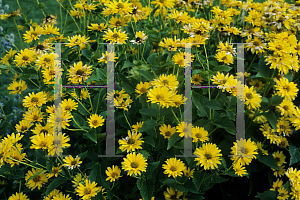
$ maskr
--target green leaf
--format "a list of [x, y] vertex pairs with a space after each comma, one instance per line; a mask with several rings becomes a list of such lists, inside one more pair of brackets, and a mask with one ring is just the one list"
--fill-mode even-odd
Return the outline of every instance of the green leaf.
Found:
[[174, 134], [169, 138], [168, 143], [167, 150], [169, 150], [177, 141], [181, 139], [181, 136], [180, 138], [179, 133], [176, 133]]
[[141, 129], [140, 128], [138, 132], [144, 132], [149, 130], [155, 127], [157, 123], [155, 120], [151, 119], [150, 120], [146, 120], [143, 125]]
[[106, 70], [98, 68], [96, 69], [97, 77], [98, 82], [100, 80], [104, 80], [106, 78], [106, 74], [107, 74]]
[[27, 180], [26, 184], [35, 177], [42, 173], [48, 172], [46, 171], [48, 170], [45, 170], [37, 172], [33, 175]]
[[278, 95], [274, 95], [274, 96], [270, 98], [270, 104], [271, 102], [272, 106], [275, 106], [281, 104], [284, 99], [285, 98]]
[[147, 59], [147, 63], [151, 64], [152, 65], [158, 65], [157, 53], [151, 53], [149, 57]]
[[274, 130], [276, 131], [277, 118], [276, 118], [275, 114], [271, 111], [267, 112], [269, 113], [264, 113], [264, 115], [267, 119], [271, 125]]
[[151, 200], [153, 194], [154, 188], [155, 179], [151, 179], [147, 180], [143, 179], [138, 179], [137, 182], [137, 186], [140, 191], [141, 196], [145, 199], [143, 200]]
[[222, 128], [223, 128], [229, 133], [233, 135], [236, 135], [236, 128], [233, 122], [228, 118], [227, 117], [223, 117], [223, 118], [218, 119], [215, 123], [216, 126]]
[[135, 91], [128, 83], [124, 82], [122, 82], [122, 87], [124, 87], [125, 91], [130, 94], [133, 94]]
[[91, 51], [87, 49], [83, 49], [82, 52], [83, 56], [85, 56], [89, 61], [91, 59], [92, 53]]
[[261, 199], [262, 200], [276, 200], [277, 198], [277, 196], [278, 192], [276, 191], [267, 190], [267, 191], [262, 192], [264, 193], [257, 193], [259, 194], [254, 197]]
[[151, 72], [149, 71], [137, 70], [135, 70], [139, 73], [149, 81], [152, 81], [154, 78], [154, 74]]
[[9, 69], [9, 66], [5, 65], [0, 65], [0, 69], [2, 70], [6, 70]]
[[155, 143], [154, 139], [150, 136], [145, 136], [147, 137], [143, 137], [145, 138], [143, 139], [145, 143], [146, 143], [152, 146], [153, 147], [155, 147]]
[[158, 162], [150, 162], [148, 163], [146, 173], [145, 172], [146, 177], [150, 177], [153, 176], [153, 172], [156, 170], [160, 163], [160, 161], [156, 161]]
[[78, 155], [81, 161], [84, 159], [85, 159], [86, 156], [88, 152], [88, 150], [84, 151], [86, 152], [81, 153]]
[[[74, 127], [78, 128], [82, 128], [79, 126], [84, 126], [82, 125], [86, 122], [85, 121], [81, 116], [81, 115], [77, 113], [73, 113], [73, 117], [74, 119], [72, 120], [76, 120], [73, 122]], [[74, 122], [76, 121], [77, 123]], [[77, 124], [78, 122], [78, 126]]]
[[295, 145], [291, 144], [290, 144], [289, 148], [289, 152], [291, 157], [289, 166], [290, 166], [296, 163], [300, 160], [300, 152], [299, 147], [298, 149]]
[[54, 179], [53, 180], [48, 186], [46, 191], [45, 196], [46, 196], [59, 186], [65, 183], [66, 182], [68, 181], [64, 178], [59, 176]]
[[142, 108], [141, 110], [140, 108], [140, 113], [143, 115], [145, 115], [153, 117], [158, 117], [158, 113], [159, 114], [156, 109], [152, 108]]
[[88, 133], [84, 133], [83, 135], [87, 137], [91, 140], [97, 144], [97, 137], [94, 132], [95, 131], [91, 131]]
[[221, 110], [222, 108], [222, 106], [218, 100], [214, 99], [212, 99], [212, 100], [205, 103], [202, 105], [208, 107], [210, 109], [217, 110]]
[[52, 173], [52, 163], [48, 161], [46, 163], [46, 167], [49, 173]]
[[205, 173], [197, 171], [196, 170], [193, 174], [193, 182], [197, 191], [199, 190], [203, 179], [205, 175]]
[[96, 164], [90, 173], [88, 177], [88, 181], [89, 179], [92, 183], [94, 181], [99, 183], [100, 181], [101, 180], [97, 180], [97, 176], [99, 176], [98, 171], [98, 163], [97, 166]]
[[272, 155], [273, 154], [265, 155], [257, 154], [256, 156], [259, 162], [260, 162], [276, 170], [279, 170], [279, 168], [276, 162], [276, 161]]
[[148, 151], [144, 150], [140, 150], [139, 152], [143, 155], [143, 157], [147, 160], [150, 155], [151, 157], [151, 155]]
[[220, 66], [216, 66], [214, 69], [214, 71], [218, 71], [223, 72], [221, 71], [228, 72], [233, 68], [231, 67], [226, 65], [222, 65]]
[[135, 66], [136, 65], [132, 63], [128, 60], [126, 61], [125, 62], [122, 68], [121, 69], [121, 70], [131, 67]]
[[13, 105], [13, 99], [12, 99], [7, 102], [6, 103], [3, 108], [3, 110], [6, 116], [7, 115], [8, 115], [14, 110], [12, 109]]

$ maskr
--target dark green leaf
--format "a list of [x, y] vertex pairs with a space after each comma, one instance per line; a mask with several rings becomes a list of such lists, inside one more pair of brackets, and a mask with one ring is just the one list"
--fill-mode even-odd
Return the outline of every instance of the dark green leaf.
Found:
[[219, 71], [222, 72], [220, 71], [229, 72], [232, 68], [232, 67], [225, 65], [220, 65], [222, 66], [218, 66], [214, 67], [214, 71]]
[[145, 199], [143, 200], [151, 200], [153, 194], [154, 188], [155, 179], [151, 179], [147, 180], [143, 179], [138, 179], [137, 182], [137, 186], [140, 191], [141, 196]]
[[87, 49], [83, 49], [82, 52], [83, 56], [85, 56], [89, 61], [91, 59], [92, 53], [91, 51]]
[[153, 81], [154, 77], [154, 74], [152, 72], [148, 71], [137, 70], [135, 70], [139, 73], [149, 81]]
[[132, 63], [128, 60], [126, 61], [125, 62], [122, 68], [121, 69], [121, 70], [131, 67], [135, 66], [136, 65]]
[[276, 118], [275, 114], [271, 111], [267, 112], [269, 113], [264, 113], [264, 115], [267, 119], [271, 125], [274, 130], [276, 131], [277, 118]]
[[146, 174], [145, 172], [146, 177], [150, 177], [153, 176], [153, 173], [159, 165], [160, 163], [160, 161], [156, 161], [158, 162], [149, 162], [148, 164]]
[[42, 173], [48, 172], [46, 171], [48, 170], [45, 170], [37, 172], [30, 177], [27, 181], [26, 184], [35, 177]]
[[279, 170], [279, 168], [276, 162], [276, 161], [272, 155], [273, 154], [265, 155], [257, 154], [256, 156], [259, 162], [260, 162], [274, 169]]
[[65, 183], [66, 182], [68, 181], [64, 178], [59, 176], [60, 177], [57, 177], [54, 179], [53, 180], [48, 186], [46, 191], [45, 196], [46, 196], [59, 186]]
[[236, 128], [234, 124], [229, 118], [225, 117], [218, 119], [215, 123], [216, 126], [222, 128], [223, 128], [229, 133], [233, 135], [237, 134], [236, 133]]
[[169, 150], [175, 143], [176, 142], [182, 138], [179, 136], [179, 133], [176, 133], [174, 134], [169, 138], [168, 143], [167, 150]]
[[6, 116], [7, 115], [8, 115], [14, 110], [12, 109], [13, 105], [13, 99], [12, 99], [7, 102], [6, 103], [3, 108], [3, 110]]
[[200, 187], [205, 174], [205, 173], [197, 171], [196, 170], [193, 174], [193, 182], [195, 186], [195, 187], [197, 190], [198, 191]]
[[202, 105], [208, 107], [210, 109], [217, 110], [221, 110], [222, 108], [222, 106], [218, 100], [214, 99], [212, 99], [212, 100], [205, 103]]
[[146, 120], [143, 125], [141, 129], [139, 129], [139, 132], [144, 132], [149, 130], [155, 127], [157, 123], [155, 120], [151, 119], [150, 120]]
[[284, 99], [285, 98], [278, 95], [273, 95], [275, 96], [271, 97], [270, 102], [272, 105], [273, 106], [275, 106], [281, 104]]
[[291, 144], [290, 144], [289, 148], [289, 152], [291, 157], [289, 166], [290, 166], [296, 163], [300, 160], [300, 152], [299, 147], [298, 149], [295, 145]]
[[91, 131], [88, 133], [84, 133], [83, 135], [87, 137], [91, 140], [97, 144], [97, 137], [94, 132], [95, 131]]
[[155, 143], [154, 139], [150, 136], [145, 136], [147, 137], [143, 137], [145, 138], [143, 139], [145, 143], [149, 144], [153, 147], [155, 147]]
[[140, 109], [140, 113], [143, 115], [145, 115], [153, 117], [158, 117], [158, 113], [156, 109], [152, 108], [142, 108], [144, 109]]
[[261, 199], [259, 200], [275, 200], [277, 199], [277, 195], [278, 193], [279, 192], [275, 191], [268, 190], [262, 193], [257, 193], [259, 194], [254, 197]]

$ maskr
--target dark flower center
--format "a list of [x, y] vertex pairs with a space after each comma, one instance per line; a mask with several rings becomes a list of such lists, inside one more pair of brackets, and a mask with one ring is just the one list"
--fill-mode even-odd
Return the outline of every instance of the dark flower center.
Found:
[[132, 168], [138, 168], [138, 163], [136, 162], [132, 162], [131, 165]]
[[36, 50], [44, 50], [45, 49], [43, 45], [37, 45], [36, 48]]
[[34, 103], [38, 102], [38, 98], [36, 97], [34, 97], [31, 99], [31, 103]]
[[176, 167], [175, 166], [171, 166], [170, 169], [172, 171], [176, 171]]
[[118, 9], [124, 8], [124, 7], [123, 3], [118, 3], [117, 5]]
[[115, 33], [111, 36], [116, 39], [120, 36], [116, 33]]
[[76, 75], [82, 76], [84, 73], [84, 71], [80, 69], [78, 71], [77, 69]]
[[34, 182], [39, 182], [40, 180], [40, 176], [37, 176], [32, 179]]
[[209, 153], [205, 153], [205, 155], [204, 155], [207, 159], [211, 159], [212, 157], [213, 156]]
[[170, 136], [171, 134], [171, 132], [170, 131], [166, 131], [165, 134], [166, 136]]
[[23, 56], [22, 59], [23, 60], [27, 61], [29, 58], [28, 56]]
[[128, 144], [134, 144], [135, 142], [135, 140], [131, 138], [128, 139]]
[[44, 61], [46, 62], [50, 62], [52, 60], [49, 58], [45, 58]]
[[246, 97], [249, 99], [252, 99], [253, 97], [252, 93], [246, 93]]

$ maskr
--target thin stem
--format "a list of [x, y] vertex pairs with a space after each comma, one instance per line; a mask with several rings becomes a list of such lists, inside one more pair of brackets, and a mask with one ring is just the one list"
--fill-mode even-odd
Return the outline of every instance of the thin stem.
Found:
[[123, 112], [123, 113], [128, 124], [131, 130], [132, 133], [132, 128], [128, 120], [124, 109]]
[[17, 26], [17, 24], [15, 20], [15, 18], [13, 18], [13, 20], [17, 29], [21, 43], [22, 47], [23, 50], [24, 48], [22, 38], [19, 30]]
[[18, 7], [19, 7], [21, 11], [24, 16], [25, 20], [25, 23], [27, 23], [27, 18], [24, 12], [23, 11], [23, 10], [20, 5], [19, 2], [19, 0], [17, 0]]
[[93, 114], [94, 113], [92, 104], [90, 96], [88, 91], [87, 88], [85, 88], [88, 94], [89, 101], [92, 109]]
[[22, 164], [29, 166], [36, 169], [42, 170], [44, 169], [39, 168], [29, 164], [15, 159], [8, 157], [7, 158], [9, 159]]
[[[174, 112], [171, 106], [171, 110], [176, 119], [177, 119], [178, 123], [180, 123], [180, 122]], [[181, 111], [180, 110], [180, 112], [181, 112]]]

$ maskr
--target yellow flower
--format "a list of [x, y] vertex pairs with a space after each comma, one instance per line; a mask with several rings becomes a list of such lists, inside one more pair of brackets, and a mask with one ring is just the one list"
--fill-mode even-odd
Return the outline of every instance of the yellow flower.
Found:
[[89, 25], [88, 28], [89, 30], [87, 31], [94, 31], [103, 32], [107, 27], [107, 25], [103, 23], [99, 24], [92, 23], [90, 27]]
[[274, 176], [277, 176], [275, 177], [280, 176], [278, 177], [284, 176], [285, 172], [285, 171], [284, 167], [286, 166], [282, 165], [280, 167], [279, 165], [279, 170], [278, 170], [271, 168], [274, 172]]
[[297, 95], [298, 90], [297, 88], [297, 84], [293, 83], [294, 82], [289, 82], [288, 79], [282, 78], [278, 81], [276, 80], [277, 85], [275, 85], [276, 91], [277, 89], [277, 94], [283, 97], [288, 98], [288, 100], [294, 100]]
[[[234, 146], [230, 148], [232, 149], [231, 153], [236, 156], [234, 156], [230, 159], [234, 161], [238, 160], [237, 163], [241, 163], [243, 165], [249, 165], [254, 157], [255, 158], [256, 158], [255, 154], [258, 154], [257, 149], [255, 142], [251, 141], [250, 138], [247, 140], [243, 140], [242, 138], [236, 142], [234, 142]], [[235, 155], [239, 155], [237, 156]], [[247, 156], [244, 156], [245, 155]], [[239, 157], [240, 156], [242, 157]]]
[[198, 161], [196, 165], [200, 165], [201, 163], [201, 167], [203, 166], [205, 170], [213, 169], [218, 168], [217, 164], [221, 164], [221, 162], [220, 162], [222, 154], [221, 153], [220, 154], [221, 150], [219, 150], [216, 144], [208, 143], [204, 143], [201, 148], [196, 148], [196, 151], [193, 153], [198, 157], [194, 159], [196, 160], [194, 161]]
[[228, 65], [233, 64], [233, 58], [232, 54], [228, 53], [224, 52], [226, 51], [220, 51], [222, 52], [218, 52], [216, 55], [216, 59], [220, 62], [223, 62]]
[[36, 94], [35, 95], [33, 91], [30, 95], [30, 92], [28, 97], [27, 95], [23, 100], [23, 106], [26, 107], [31, 108], [36, 107], [40, 107], [44, 104], [46, 104], [46, 96], [43, 91], [41, 92], [39, 92]]
[[19, 134], [21, 131], [21, 133], [25, 133], [31, 126], [32, 125], [30, 121], [24, 120], [20, 121], [19, 123], [18, 125], [17, 123], [15, 127]]
[[70, 15], [74, 17], [79, 18], [84, 16], [84, 12], [82, 10], [76, 9], [78, 10], [72, 10], [70, 11]]
[[133, 44], [141, 45], [141, 44], [145, 42], [145, 40], [149, 37], [142, 31], [138, 31], [140, 32], [136, 32], [135, 37], [136, 37], [135, 40], [131, 40], [129, 41], [134, 43]]
[[[98, 62], [103, 62], [107, 63], [108, 59], [109, 57], [110, 59], [109, 55], [110, 57], [110, 54], [107, 54], [107, 50], [104, 55], [104, 53], [102, 53], [102, 57], [98, 59]], [[115, 62], [115, 59], [118, 59], [118, 57], [116, 57], [115, 51], [113, 57], [114, 57], [113, 61]], [[111, 55], [112, 57], [112, 52]]]
[[260, 107], [261, 106], [260, 104], [262, 100], [261, 97], [261, 95], [257, 94], [256, 91], [255, 92], [253, 85], [250, 89], [246, 84], [245, 86], [244, 95], [245, 103], [248, 107], [248, 109], [256, 109]]
[[283, 181], [279, 179], [278, 178], [276, 182], [273, 182], [273, 186], [272, 184], [273, 187], [269, 190], [275, 191], [278, 191], [283, 185]]
[[126, 149], [127, 153], [129, 152], [134, 151], [137, 149], [142, 149], [141, 145], [145, 142], [139, 138], [143, 135], [140, 133], [135, 132], [131, 133], [128, 129], [128, 136], [125, 138], [123, 138], [118, 141], [120, 145], [120, 147], [119, 147], [122, 151], [123, 153]]
[[26, 33], [24, 35], [24, 39], [26, 43], [29, 43], [33, 41], [31, 40], [38, 40], [39, 38], [43, 33], [43, 28], [39, 26], [35, 27], [35, 31], [31, 25], [30, 30], [31, 31], [26, 31]]
[[285, 159], [286, 157], [283, 153], [282, 151], [277, 151], [272, 154], [274, 158], [277, 163], [278, 166], [280, 166], [286, 163]]
[[23, 49], [25, 50], [21, 50], [21, 52], [16, 55], [15, 58], [16, 65], [19, 67], [21, 66], [24, 67], [28, 64], [33, 63], [35, 60], [35, 52], [31, 50], [27, 49]]
[[94, 197], [101, 191], [102, 187], [97, 187], [97, 183], [93, 182], [95, 181], [91, 182], [90, 180], [86, 179], [85, 181], [85, 185], [84, 185], [80, 183], [79, 184], [78, 188], [76, 189], [77, 195], [79, 195], [84, 200], [90, 200], [92, 196], [93, 197]]
[[65, 111], [69, 112], [77, 108], [78, 106], [78, 102], [77, 104], [74, 100], [70, 99], [64, 99], [62, 102], [62, 108], [63, 112]]
[[165, 200], [169, 200], [178, 199], [183, 195], [183, 192], [172, 189], [174, 188], [168, 187], [166, 192], [165, 190], [164, 192]]
[[262, 147], [262, 143], [260, 142], [256, 142], [257, 147], [263, 154], [264, 155], [268, 155], [268, 151], [263, 149]]
[[137, 124], [133, 125], [132, 126], [133, 131], [132, 129], [132, 131], [137, 133], [139, 129], [141, 129], [143, 126], [144, 122], [143, 121], [141, 122], [137, 122]]
[[115, 14], [116, 13], [120, 15], [121, 16], [125, 14], [127, 14], [131, 13], [133, 9], [132, 7], [132, 3], [129, 3], [128, 0], [127, 0], [124, 2], [121, 0], [114, 0], [116, 1], [111, 1], [107, 6], [111, 11], [112, 14]]
[[110, 167], [107, 168], [106, 172], [105, 172], [108, 177], [107, 176], [106, 181], [109, 180], [110, 180], [110, 182], [116, 181], [117, 179], [121, 177], [120, 175], [121, 171], [118, 166], [113, 165], [112, 168]]
[[53, 196], [53, 198], [49, 200], [73, 200], [71, 199], [73, 198], [69, 197], [69, 193], [68, 195], [65, 195], [62, 193], [58, 193], [57, 196]]
[[124, 26], [128, 26], [127, 24], [131, 19], [129, 17], [125, 17], [121, 18], [115, 17], [114, 16], [110, 19], [109, 23], [109, 25], [110, 23], [109, 28], [120, 28]]
[[48, 174], [48, 178], [54, 177], [52, 176], [58, 177], [58, 173], [62, 171], [61, 169], [62, 165], [61, 167], [59, 162], [58, 164], [55, 168], [55, 166], [52, 166], [52, 173]]
[[103, 116], [95, 114], [92, 114], [88, 120], [89, 124], [90, 127], [92, 128], [96, 128], [100, 126], [103, 126], [103, 122], [105, 121], [103, 118]]
[[71, 170], [77, 167], [79, 168], [81, 163], [83, 162], [81, 160], [80, 162], [80, 157], [78, 157], [78, 154], [75, 158], [75, 160], [70, 154], [67, 158], [66, 156], [63, 161], [66, 163], [63, 165], [68, 167], [68, 169], [72, 169]]
[[186, 139], [188, 137], [192, 137], [192, 128], [193, 128], [192, 124], [188, 124], [184, 122], [182, 122], [176, 126], [176, 128], [177, 132], [181, 133], [179, 135], [180, 137], [184, 137], [185, 135]]
[[31, 122], [42, 122], [43, 116], [43, 112], [42, 112], [36, 107], [32, 107], [34, 108], [29, 108], [28, 111], [27, 111], [23, 114], [24, 120], [27, 120]]
[[10, 94], [14, 94], [14, 95], [18, 93], [21, 94], [21, 92], [27, 89], [27, 86], [25, 81], [21, 80], [19, 82], [15, 81], [12, 82], [14, 83], [11, 83], [7, 89], [9, 90], [13, 90], [8, 93]]
[[49, 149], [52, 144], [51, 138], [49, 134], [40, 133], [40, 134], [32, 136], [31, 139], [32, 146], [31, 144], [30, 148], [33, 149]]
[[53, 65], [55, 61], [56, 54], [52, 52], [53, 53], [43, 53], [42, 55], [38, 56], [37, 60], [36, 61], [36, 66], [38, 66], [37, 69], [39, 69], [41, 67], [48, 67]]
[[23, 192], [18, 193], [18, 192], [15, 194], [14, 194], [7, 199], [10, 200], [29, 200], [28, 196], [25, 194], [23, 194]]
[[295, 106], [294, 106], [293, 102], [285, 98], [281, 103], [280, 105], [276, 106], [276, 110], [282, 113], [280, 114], [285, 117], [293, 117], [294, 109]]
[[162, 124], [164, 125], [160, 126], [159, 131], [160, 129], [160, 134], [164, 136], [165, 140], [166, 138], [168, 139], [176, 132], [176, 128], [175, 127], [171, 127], [171, 125]]
[[135, 93], [136, 91], [139, 95], [137, 97], [141, 96], [141, 94], [147, 93], [149, 88], [152, 86], [150, 82], [141, 82], [136, 86]]
[[79, 46], [80, 47], [80, 51], [81, 50], [86, 48], [86, 44], [90, 43], [89, 42], [88, 39], [89, 41], [89, 37], [87, 38], [86, 39], [84, 34], [84, 36], [78, 35], [76, 35], [70, 38], [69, 35], [67, 40], [70, 42], [65, 45], [69, 47]]
[[158, 79], [154, 79], [152, 82], [151, 80], [151, 84], [156, 86], [157, 87], [166, 87], [171, 90], [175, 90], [178, 87], [179, 83], [176, 79], [176, 76], [171, 74], [167, 76], [165, 74], [161, 74], [163, 75], [160, 75]]
[[172, 97], [173, 93], [165, 86], [162, 86], [158, 87], [154, 87], [154, 88], [149, 90], [147, 94], [149, 100], [147, 100], [147, 102], [151, 101], [151, 103], [159, 103], [163, 108], [166, 107], [168, 108], [169, 107], [171, 102], [170, 98]]
[[124, 43], [127, 38], [128, 38], [126, 33], [124, 32], [126, 31], [122, 32], [120, 31], [122, 30], [116, 31], [118, 30], [114, 29], [113, 33], [111, 29], [108, 29], [108, 31], [105, 31], [105, 35], [103, 37], [104, 40], [109, 41], [111, 42], [109, 43]]
[[235, 163], [234, 165], [233, 163], [233, 168], [235, 172], [235, 174], [236, 174], [241, 177], [242, 177], [242, 176], [247, 174], [247, 172], [244, 166], [240, 163]]
[[193, 76], [192, 77], [191, 83], [196, 85], [200, 85], [201, 83], [202, 81], [203, 83], [203, 80], [201, 76], [202, 75], [196, 74]]
[[182, 176], [183, 172], [183, 171], [185, 168], [185, 164], [179, 159], [174, 158], [170, 158], [165, 161], [167, 163], [162, 165], [162, 168], [165, 169], [164, 174], [166, 174], [169, 176], [167, 177], [173, 176], [173, 178], [176, 178], [178, 176]]
[[18, 52], [16, 50], [12, 50], [12, 47], [9, 51], [5, 51], [7, 52], [5, 56], [1, 59], [0, 63], [4, 64], [5, 65], [10, 65], [9, 60]]
[[[28, 171], [26, 175], [25, 174], [26, 186], [28, 187], [32, 190], [36, 188], [37, 187], [39, 191], [43, 184], [44, 184], [48, 182], [47, 173], [45, 175], [44, 171], [36, 169], [32, 169], [32, 171]], [[29, 181], [28, 181], [30, 177], [34, 176], [34, 175], [39, 172], [43, 172], [33, 178]]]
[[71, 67], [68, 71], [68, 76], [69, 76], [68, 80], [75, 84], [78, 83], [82, 83], [88, 79], [92, 72], [91, 66], [87, 66], [87, 64], [86, 63], [83, 67], [82, 61], [81, 61], [76, 64], [75, 62], [73, 67], [72, 65]]
[[143, 156], [143, 155], [139, 153], [137, 155], [136, 152], [132, 152], [134, 153], [127, 154], [126, 158], [124, 158], [124, 160], [122, 163], [122, 169], [123, 169], [128, 172], [128, 175], [131, 176], [132, 174], [137, 175], [141, 175], [141, 172], [146, 172], [147, 164], [146, 160]]
[[174, 5], [174, 0], [162, 0], [164, 1], [158, 0], [154, 0], [156, 1], [151, 2], [151, 4], [156, 4], [155, 8], [156, 7], [159, 7], [161, 9], [166, 7], [167, 8], [172, 8]]
[[208, 136], [208, 132], [202, 127], [195, 126], [197, 127], [192, 128], [192, 134], [193, 142], [198, 142], [198, 140], [202, 142], [208, 141], [209, 140]]
[[183, 171], [185, 176], [189, 177], [190, 178], [188, 179], [193, 178], [193, 174], [195, 170], [195, 169], [190, 170], [189, 166], [188, 168], [187, 166]]

